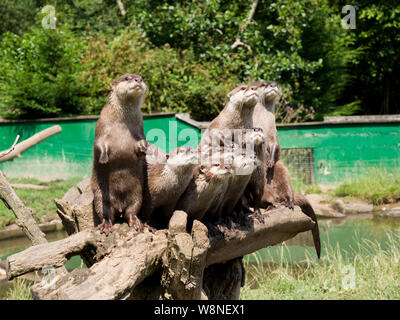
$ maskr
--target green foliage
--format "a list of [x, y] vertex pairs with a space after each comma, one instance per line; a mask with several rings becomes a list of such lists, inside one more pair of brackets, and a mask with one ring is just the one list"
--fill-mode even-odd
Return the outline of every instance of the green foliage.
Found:
[[5, 33], [0, 44], [0, 113], [7, 118], [28, 118], [51, 117], [81, 113], [83, 108], [80, 98], [83, 92], [77, 81], [77, 75], [80, 70], [80, 55], [83, 49], [82, 41], [78, 41], [68, 31], [60, 29], [55, 30], [34, 28], [31, 32], [20, 36], [10, 33]]
[[17, 1], [13, 0], [0, 0], [0, 12], [2, 13], [2, 17], [0, 21], [0, 35], [8, 31], [18, 34], [28, 31], [35, 21], [36, 9], [43, 1], [37, 0], [21, 0]]
[[149, 89], [149, 93], [145, 100], [144, 111], [149, 113], [162, 111], [189, 112], [197, 119], [208, 120], [219, 112], [224, 102], [226, 93], [238, 82], [237, 78], [214, 62], [196, 62], [193, 50], [174, 50], [167, 45], [151, 48], [150, 44], [139, 34], [131, 30], [125, 30], [111, 42], [104, 37], [93, 37], [88, 40], [88, 48], [82, 61], [83, 71], [80, 79], [88, 84], [87, 112], [92, 113], [98, 113], [105, 103], [110, 88], [109, 85], [113, 79], [126, 72], [138, 73], [142, 75]]
[[[260, 0], [251, 23], [244, 28], [252, 1], [235, 2], [223, 0], [201, 1], [123, 0], [127, 15], [122, 15], [115, 0], [53, 0], [57, 16], [57, 30], [39, 30], [42, 16], [39, 11], [47, 3], [43, 0], [23, 0], [14, 5], [14, 1], [0, 0], [0, 8], [6, 12], [0, 24], [0, 31], [3, 35], [0, 57], [0, 113], [7, 118], [27, 118], [86, 113], [98, 113], [106, 101], [110, 80], [127, 71], [141, 73], [151, 90], [146, 101], [145, 111], [189, 111], [197, 120], [211, 120], [223, 106], [226, 94], [236, 84], [254, 79], [275, 80], [283, 87], [284, 94], [278, 109], [277, 120], [284, 122], [295, 122], [315, 119], [320, 120], [325, 115], [349, 115], [357, 113], [377, 113], [400, 112], [399, 97], [399, 64], [397, 50], [399, 46], [400, 4], [394, 0], [373, 2], [365, 0], [357, 2], [356, 29], [345, 30], [341, 26], [341, 9], [345, 2], [337, 0]], [[232, 48], [239, 37], [243, 44]], [[31, 79], [31, 86], [26, 85], [27, 79]]]

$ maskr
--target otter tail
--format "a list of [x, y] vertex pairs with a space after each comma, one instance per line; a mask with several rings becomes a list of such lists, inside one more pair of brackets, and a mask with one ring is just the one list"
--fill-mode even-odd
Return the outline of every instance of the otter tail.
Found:
[[305, 214], [311, 218], [315, 223], [315, 225], [311, 231], [312, 231], [313, 240], [314, 244], [317, 254], [318, 258], [320, 258], [320, 254], [321, 248], [319, 230], [317, 219], [314, 210], [309, 202], [304, 196], [298, 194], [294, 194], [294, 204], [299, 206], [304, 214]]

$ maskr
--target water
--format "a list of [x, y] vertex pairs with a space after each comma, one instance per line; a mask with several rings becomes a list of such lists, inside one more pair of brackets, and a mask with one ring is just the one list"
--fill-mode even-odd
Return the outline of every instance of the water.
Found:
[[[322, 248], [321, 257], [323, 258], [326, 253], [325, 248], [328, 244], [333, 247], [338, 245], [343, 255], [351, 257], [357, 249], [359, 244], [364, 240], [377, 241], [383, 250], [388, 249], [389, 243], [388, 238], [388, 234], [392, 232], [396, 232], [400, 233], [400, 219], [379, 218], [375, 218], [371, 215], [355, 215], [340, 219], [319, 219]], [[285, 243], [284, 251], [281, 246], [267, 247], [259, 251], [263, 263], [278, 263], [283, 260], [293, 262], [299, 262], [305, 259], [307, 255], [316, 258], [315, 248], [314, 250], [310, 231], [299, 235]], [[0, 241], [0, 256], [3, 260], [9, 255], [22, 250], [30, 246], [30, 242], [25, 237], [4, 241]], [[65, 266], [70, 270], [79, 267], [84, 267], [79, 256], [75, 256], [68, 260]], [[51, 233], [46, 236], [49, 241], [59, 240], [66, 237], [66, 233], [61, 231]], [[0, 299], [4, 298], [6, 292], [10, 287], [11, 283], [0, 283]], [[254, 255], [248, 255], [244, 258], [250, 262], [256, 262]]]
[[[358, 251], [358, 245], [365, 246], [365, 240], [376, 242], [380, 244], [382, 250], [387, 250], [389, 247], [389, 234], [394, 232], [400, 234], [400, 218], [377, 218], [370, 214], [366, 215], [359, 215], [349, 216], [343, 219], [319, 219], [319, 225], [322, 249], [321, 252], [321, 259], [326, 255], [326, 246], [334, 247], [338, 246], [343, 256], [350, 258]], [[307, 255], [316, 258], [316, 255], [310, 231], [299, 235], [287, 242], [284, 249], [280, 246], [275, 246], [262, 249], [258, 252], [263, 263], [276, 263], [281, 261], [298, 262], [305, 260]], [[245, 257], [250, 262], [255, 262], [256, 258], [252, 254]]]

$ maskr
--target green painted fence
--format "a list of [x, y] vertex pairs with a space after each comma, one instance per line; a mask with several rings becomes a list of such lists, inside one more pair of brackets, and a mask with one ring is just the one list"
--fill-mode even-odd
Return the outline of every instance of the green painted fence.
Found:
[[280, 142], [283, 148], [313, 148], [315, 182], [318, 184], [334, 184], [350, 178], [362, 175], [369, 174], [373, 168], [383, 168], [389, 172], [399, 169], [400, 161], [400, 122], [394, 122], [390, 123], [353, 123], [329, 124], [323, 123], [311, 125], [282, 126], [278, 128]]
[[[325, 122], [278, 126], [279, 139], [283, 149], [293, 150], [305, 148], [311, 150], [312, 160], [313, 180], [318, 184], [335, 184], [355, 176], [367, 173], [368, 169], [378, 167], [389, 171], [400, 168], [400, 120], [379, 120], [375, 118], [367, 121], [347, 121], [340, 123], [325, 123]], [[23, 154], [22, 158], [18, 158], [11, 162], [0, 163], [0, 168], [10, 177], [34, 177], [42, 180], [61, 179], [78, 176], [83, 177], [90, 177], [92, 162], [92, 147], [97, 117], [77, 117], [79, 118], [32, 121], [8, 122], [4, 121], [0, 122], [0, 150], [8, 148], [14, 140], [17, 133], [21, 135], [21, 141], [44, 129], [56, 124], [63, 128], [61, 133], [46, 140]], [[144, 128], [147, 139], [165, 151], [184, 145], [197, 146], [201, 135], [200, 127], [205, 127], [194, 121], [186, 121], [172, 114], [144, 116]], [[302, 170], [302, 163], [297, 163], [298, 169]], [[297, 178], [292, 173], [293, 179]]]
[[[4, 171], [8, 177], [18, 178], [23, 177], [30, 177], [42, 180], [65, 179], [73, 177], [89, 177], [91, 173], [92, 161], [92, 148], [97, 117], [81, 117], [79, 118], [16, 122], [0, 122], [0, 150], [6, 149], [12, 144], [17, 134], [21, 136], [20, 141], [28, 138], [34, 134], [49, 127], [57, 124], [61, 126], [62, 132], [44, 141], [23, 153], [21, 158], [15, 158], [14, 161], [0, 163], [0, 170]], [[144, 129], [147, 139], [165, 151], [184, 145], [197, 146], [201, 131], [175, 118], [174, 114], [144, 116]]]

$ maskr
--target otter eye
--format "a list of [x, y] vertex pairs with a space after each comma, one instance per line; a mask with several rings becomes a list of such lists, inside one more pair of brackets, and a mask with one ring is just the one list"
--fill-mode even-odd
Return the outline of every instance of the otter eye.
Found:
[[245, 89], [245, 87], [242, 87], [240, 90], [244, 91]]
[[218, 163], [213, 165], [216, 167], [219, 167], [221, 165]]
[[132, 77], [131, 76], [127, 76], [126, 75], [125, 80], [128, 81], [132, 80]]

